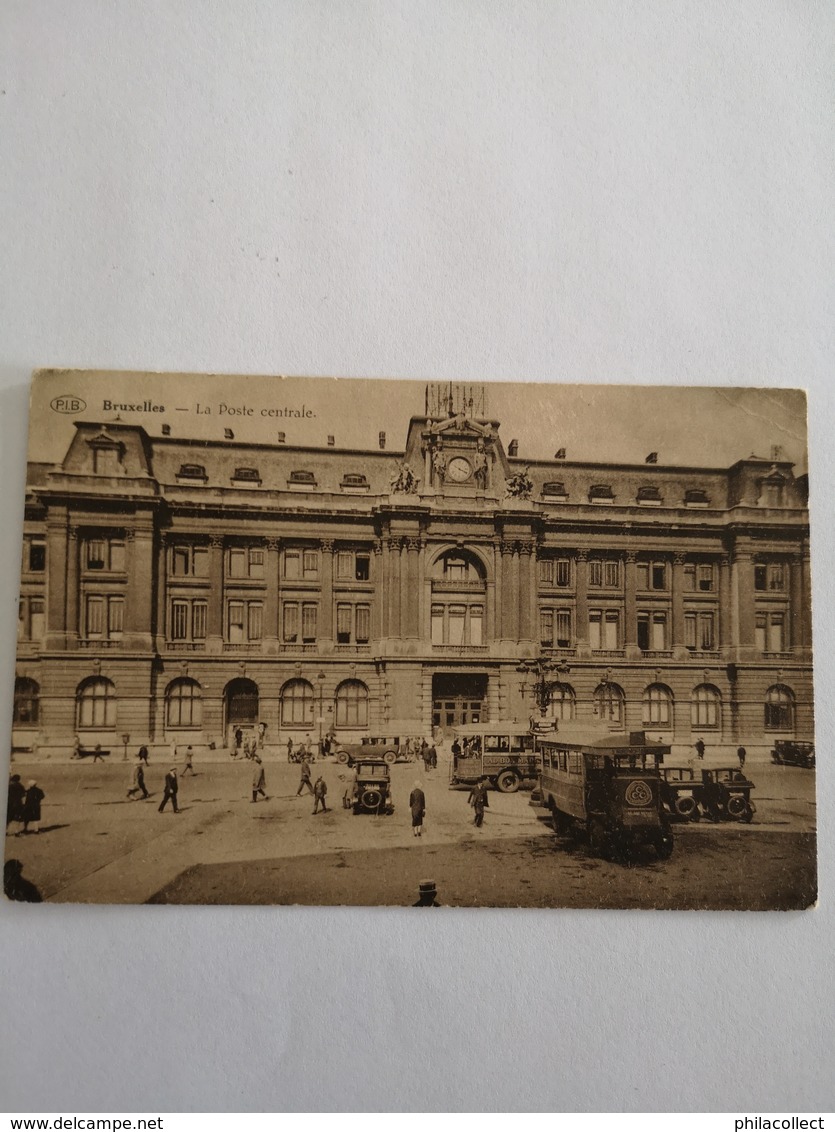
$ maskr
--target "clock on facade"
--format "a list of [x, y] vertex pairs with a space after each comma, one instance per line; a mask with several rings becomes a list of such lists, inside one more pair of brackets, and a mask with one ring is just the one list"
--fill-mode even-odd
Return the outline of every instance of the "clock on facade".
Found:
[[472, 469], [470, 463], [464, 457], [454, 457], [449, 462], [447, 466], [447, 476], [452, 480], [458, 482], [464, 482], [470, 477]]

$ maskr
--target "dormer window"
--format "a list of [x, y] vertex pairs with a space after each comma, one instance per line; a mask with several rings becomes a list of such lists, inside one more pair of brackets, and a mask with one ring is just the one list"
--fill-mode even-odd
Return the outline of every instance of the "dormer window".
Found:
[[250, 467], [239, 467], [234, 470], [232, 478], [233, 482], [237, 481], [260, 484], [261, 480], [258, 469]]
[[636, 498], [637, 504], [645, 506], [660, 506], [663, 501], [659, 489], [654, 486], [641, 486], [638, 491]]
[[316, 480], [315, 475], [312, 471], [302, 470], [296, 470], [291, 472], [288, 480], [288, 486], [293, 487], [311, 488], [316, 486]]
[[589, 502], [597, 504], [610, 504], [614, 502], [614, 494], [610, 485], [598, 484], [590, 487], [588, 495]]
[[124, 446], [104, 431], [87, 442], [92, 452], [94, 474], [103, 475], [117, 475], [123, 471]]
[[545, 482], [542, 488], [542, 497], [564, 501], [569, 497], [563, 482], [555, 481]]
[[368, 485], [367, 477], [365, 475], [357, 473], [346, 473], [343, 477], [341, 486], [346, 487], [367, 487]]
[[204, 465], [195, 464], [182, 464], [177, 474], [178, 479], [197, 480], [205, 482], [208, 479]]
[[689, 489], [685, 491], [684, 502], [685, 506], [690, 507], [708, 507], [710, 503], [710, 499], [706, 492], [702, 489]]

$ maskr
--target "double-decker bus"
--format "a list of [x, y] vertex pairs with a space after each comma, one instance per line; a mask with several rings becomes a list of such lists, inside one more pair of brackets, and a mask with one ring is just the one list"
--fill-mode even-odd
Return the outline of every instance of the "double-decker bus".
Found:
[[541, 762], [540, 781], [542, 802], [551, 812], [555, 831], [559, 836], [580, 829], [586, 832], [594, 852], [604, 855], [638, 844], [651, 844], [661, 860], [669, 858], [674, 847], [669, 820], [662, 806], [660, 766], [670, 745], [648, 741], [645, 732], [597, 735], [586, 742], [576, 737], [562, 739], [558, 736], [538, 739]]
[[486, 776], [491, 785], [503, 793], [516, 792], [524, 779], [536, 779], [539, 773], [539, 760], [536, 750], [537, 737], [525, 723], [486, 723], [456, 726], [452, 736], [453, 756], [450, 769], [450, 781], [452, 785], [473, 783]]

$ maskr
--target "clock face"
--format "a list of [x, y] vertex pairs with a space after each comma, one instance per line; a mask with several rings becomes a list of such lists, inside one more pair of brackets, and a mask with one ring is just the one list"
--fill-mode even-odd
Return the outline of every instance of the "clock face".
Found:
[[471, 467], [468, 461], [462, 457], [454, 457], [449, 462], [447, 469], [447, 474], [450, 479], [456, 482], [462, 482], [467, 480], [471, 474]]

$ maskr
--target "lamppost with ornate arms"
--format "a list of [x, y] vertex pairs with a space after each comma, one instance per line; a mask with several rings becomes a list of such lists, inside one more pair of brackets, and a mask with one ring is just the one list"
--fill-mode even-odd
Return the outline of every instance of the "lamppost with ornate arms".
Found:
[[553, 694], [570, 671], [570, 667], [564, 660], [557, 661], [545, 656], [541, 656], [527, 660], [521, 660], [515, 670], [531, 680], [522, 682], [521, 692], [524, 697], [530, 687], [534, 701], [543, 719], [552, 700]]

